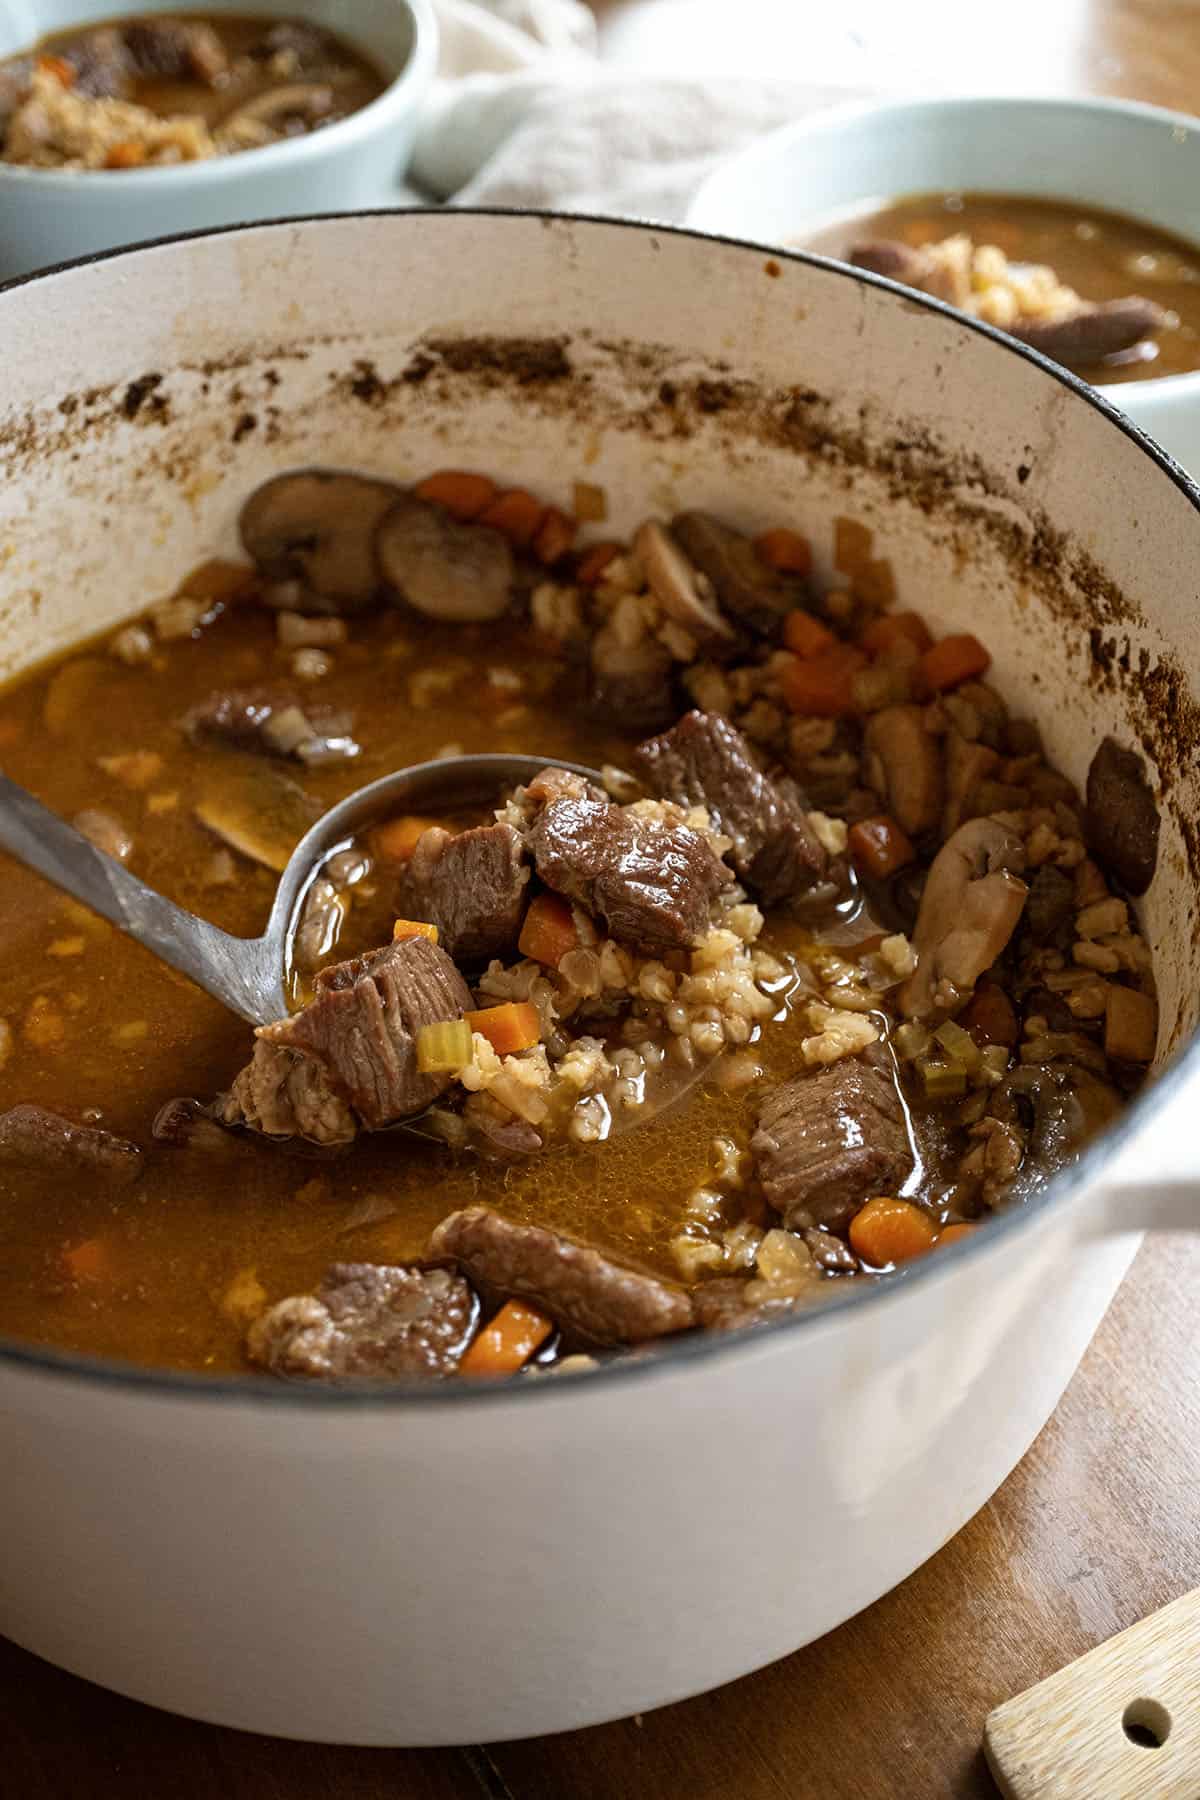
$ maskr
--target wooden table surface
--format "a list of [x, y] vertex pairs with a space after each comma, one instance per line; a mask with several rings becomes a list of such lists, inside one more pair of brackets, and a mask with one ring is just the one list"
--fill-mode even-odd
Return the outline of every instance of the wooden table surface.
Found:
[[[363, 1751], [295, 1745], [192, 1724], [108, 1695], [0, 1642], [0, 1797], [13, 1800], [399, 1800], [659, 1800], [932, 1800], [995, 1796], [978, 1747], [987, 1710], [1200, 1581], [1195, 1495], [1200, 1491], [1200, 1391], [1196, 1369], [1200, 1242], [1157, 1240], [1146, 1244], [1058, 1411], [1018, 1470], [963, 1532], [897, 1590], [836, 1632], [779, 1664], [718, 1692], [638, 1719], [549, 1739], [447, 1752]], [[595, 0], [608, 62], [682, 72], [779, 73], [789, 65], [806, 79], [932, 90], [1105, 92], [1200, 112], [1200, 0], [1012, 0], [991, 12], [953, 0], [841, 0], [824, 23], [796, 0]]]

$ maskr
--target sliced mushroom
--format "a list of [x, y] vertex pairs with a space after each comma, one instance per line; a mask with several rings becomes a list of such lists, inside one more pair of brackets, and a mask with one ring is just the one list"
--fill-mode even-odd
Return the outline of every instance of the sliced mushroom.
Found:
[[334, 91], [329, 85], [315, 82], [301, 82], [270, 89], [233, 110], [222, 123], [221, 130], [231, 133], [247, 123], [264, 126], [278, 133], [284, 133], [289, 120], [298, 119], [308, 128], [328, 118], [336, 103]]
[[991, 1117], [1028, 1132], [1026, 1152], [1019, 1174], [1006, 1189], [1006, 1199], [1024, 1199], [1063, 1165], [1090, 1138], [1107, 1125], [1121, 1108], [1120, 1098], [1110, 1084], [1092, 1072], [1072, 1063], [1056, 1061], [1040, 1066], [1024, 1065], [1013, 1070], [996, 1090], [989, 1107]]
[[261, 571], [274, 583], [285, 584], [287, 609], [297, 611], [352, 612], [371, 604], [380, 586], [374, 546], [376, 529], [401, 492], [391, 484], [344, 472], [314, 468], [279, 475], [255, 491], [242, 509], [239, 524], [242, 543]]
[[634, 536], [633, 545], [652, 593], [665, 613], [682, 626], [692, 636], [701, 652], [714, 659], [737, 648], [738, 637], [713, 600], [711, 584], [688, 559], [671, 533], [661, 522], [650, 518], [640, 526]]
[[1150, 885], [1157, 862], [1161, 818], [1140, 756], [1110, 737], [1103, 739], [1089, 766], [1086, 788], [1085, 834], [1089, 849], [1132, 895], [1142, 895]]
[[1097, 304], [1090, 304], [1063, 318], [1051, 321], [1019, 320], [1009, 328], [1010, 334], [1029, 346], [1062, 363], [1090, 366], [1128, 349], [1163, 328], [1167, 318], [1164, 310], [1153, 301], [1137, 296], [1129, 296]]
[[990, 777], [1000, 762], [999, 754], [980, 741], [968, 739], [952, 728], [946, 734], [946, 791], [941, 823], [942, 838], [949, 838], [963, 821], [977, 809], [974, 804], [976, 794], [981, 784]]
[[375, 538], [379, 569], [400, 599], [425, 616], [454, 623], [491, 621], [502, 615], [511, 603], [515, 573], [514, 558], [507, 539], [489, 527], [457, 521], [442, 509], [406, 494], [395, 502], [379, 525]]
[[923, 708], [912, 704], [900, 704], [884, 708], [869, 718], [863, 736], [863, 777], [866, 783], [885, 799], [887, 809], [906, 833], [916, 836], [936, 826], [942, 812], [943, 776], [940, 748], [935, 737], [925, 729]]
[[670, 527], [679, 546], [697, 570], [707, 578], [723, 612], [739, 624], [760, 635], [774, 635], [784, 615], [804, 601], [807, 591], [800, 581], [780, 575], [762, 560], [750, 539], [705, 512], [691, 511], [676, 515]]
[[675, 719], [677, 712], [672, 660], [668, 651], [654, 639], [646, 638], [634, 646], [623, 645], [609, 626], [594, 634], [590, 648], [589, 708], [596, 717], [618, 723], [622, 729], [638, 732], [653, 730]]
[[992, 966], [1006, 947], [1020, 918], [1029, 889], [1017, 873], [1024, 868], [1024, 848], [1018, 836], [991, 819], [974, 819], [961, 826], [940, 850], [927, 875], [912, 941], [917, 957], [917, 969], [900, 991], [900, 1005], [907, 1016], [920, 1018], [954, 1012], [969, 996], [978, 978]]
[[235, 851], [275, 871], [282, 872], [293, 849], [321, 811], [320, 805], [271, 763], [231, 757], [221, 758], [211, 777], [211, 786], [194, 808], [197, 820]]

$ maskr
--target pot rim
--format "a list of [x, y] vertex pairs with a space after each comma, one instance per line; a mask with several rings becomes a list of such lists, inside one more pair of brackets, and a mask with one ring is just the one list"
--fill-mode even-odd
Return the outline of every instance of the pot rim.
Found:
[[[374, 1408], [455, 1408], [517, 1400], [528, 1405], [534, 1395], [574, 1395], [576, 1406], [589, 1392], [668, 1378], [686, 1364], [702, 1366], [714, 1360], [748, 1359], [848, 1312], [896, 1303], [915, 1289], [953, 1278], [956, 1267], [1011, 1243], [1053, 1207], [1079, 1197], [1111, 1161], [1200, 1074], [1200, 1029], [1196, 1030], [1154, 1082], [1128, 1105], [1117, 1121], [1024, 1205], [996, 1215], [985, 1230], [937, 1258], [924, 1257], [861, 1292], [851, 1283], [829, 1301], [744, 1332], [709, 1332], [681, 1337], [661, 1354], [604, 1363], [578, 1384], [515, 1379], [499, 1383], [349, 1383], [335, 1387], [286, 1383], [250, 1374], [215, 1377], [94, 1357], [0, 1336], [0, 1372], [9, 1369], [177, 1399], [357, 1413]], [[210, 238], [319, 225], [328, 220], [435, 218], [444, 223], [509, 218], [536, 224], [594, 227], [716, 243], [761, 257], [764, 246], [759, 242], [682, 226], [585, 213], [506, 207], [426, 207], [373, 209], [255, 221], [169, 235], [68, 260], [0, 283], [0, 298], [57, 275], [145, 251]], [[1200, 514], [1200, 487], [1147, 433], [1080, 377], [994, 327], [891, 280], [810, 251], [770, 247], [776, 259], [819, 268], [845, 280], [891, 292], [906, 305], [939, 314], [1035, 366], [1129, 438]]]

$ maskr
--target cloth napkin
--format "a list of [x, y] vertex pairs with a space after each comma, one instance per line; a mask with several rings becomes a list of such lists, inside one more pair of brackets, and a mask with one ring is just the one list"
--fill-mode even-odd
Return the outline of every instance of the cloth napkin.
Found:
[[421, 125], [409, 178], [414, 200], [572, 210], [669, 222], [681, 219], [698, 185], [715, 162], [753, 137], [816, 107], [850, 97], [854, 90], [783, 81], [704, 81], [606, 71], [595, 59], [595, 19], [579, 0], [435, 0], [443, 37], [439, 77]]

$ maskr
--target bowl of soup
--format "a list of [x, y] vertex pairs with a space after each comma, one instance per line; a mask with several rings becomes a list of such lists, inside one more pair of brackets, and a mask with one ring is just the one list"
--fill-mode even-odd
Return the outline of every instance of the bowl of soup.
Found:
[[120, 866], [232, 934], [260, 932], [289, 852], [329, 804], [406, 764], [519, 754], [521, 777], [360, 818], [315, 869], [289, 948], [289, 1004], [255, 1031], [93, 913], [6, 860], [0, 923], [0, 1523], [9, 1546], [0, 1629], [46, 1658], [147, 1702], [258, 1731], [362, 1743], [454, 1743], [579, 1726], [690, 1694], [758, 1667], [852, 1616], [930, 1556], [993, 1492], [1048, 1417], [1132, 1255], [1140, 1228], [1186, 1220], [1197, 1058], [1197, 490], [1086, 385], [990, 328], [847, 266], [648, 226], [455, 212], [281, 222], [147, 247], [13, 284], [0, 294], [5, 336], [42, 347], [0, 376], [0, 738], [6, 770]]
[[219, 0], [199, 11], [178, 9], [165, 0], [95, 9], [64, 0], [23, 0], [0, 19], [0, 277], [148, 237], [257, 218], [392, 203], [399, 197], [419, 106], [436, 64], [436, 23], [428, 0], [371, 0], [349, 9], [330, 0], [266, 1], [260, 7]]
[[900, 101], [840, 107], [787, 126], [732, 158], [706, 181], [693, 202], [688, 221], [698, 227], [797, 245], [874, 269], [1010, 331], [1096, 386], [1190, 467], [1200, 466], [1200, 226], [1193, 197], [1200, 172], [1200, 127], [1193, 118], [1123, 100], [972, 99]]

